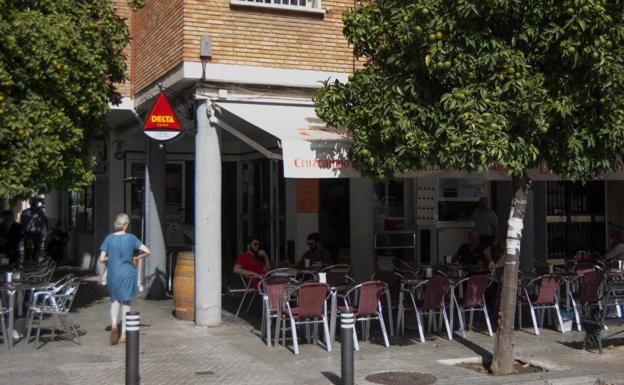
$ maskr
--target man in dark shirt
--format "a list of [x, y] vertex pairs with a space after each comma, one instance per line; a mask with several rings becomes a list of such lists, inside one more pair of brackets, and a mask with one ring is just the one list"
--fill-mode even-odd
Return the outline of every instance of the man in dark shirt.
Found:
[[319, 233], [312, 233], [307, 236], [306, 241], [309, 250], [305, 252], [301, 257], [301, 261], [309, 259], [311, 265], [320, 265], [325, 266], [329, 265], [331, 261], [331, 257], [329, 251], [322, 247], [320, 241], [321, 239]]
[[482, 268], [485, 260], [484, 250], [480, 245], [480, 235], [478, 230], [474, 229], [469, 232], [468, 238], [468, 242], [461, 245], [453, 259], [454, 262], [459, 262], [463, 266], [471, 270]]
[[43, 200], [37, 197], [31, 200], [31, 207], [22, 211], [20, 220], [24, 233], [24, 245], [25, 261], [38, 263], [41, 252], [41, 247], [47, 235], [48, 227], [48, 222], [47, 217], [43, 208]]

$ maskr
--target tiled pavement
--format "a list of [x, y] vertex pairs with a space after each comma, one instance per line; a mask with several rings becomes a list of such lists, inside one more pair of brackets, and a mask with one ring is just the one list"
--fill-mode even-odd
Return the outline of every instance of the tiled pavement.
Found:
[[[301, 355], [296, 356], [282, 346], [268, 349], [259, 338], [257, 330], [247, 322], [240, 320], [225, 311], [223, 325], [213, 328], [197, 328], [190, 322], [177, 320], [171, 314], [172, 300], [158, 301], [137, 300], [132, 308], [141, 312], [141, 338], [140, 359], [141, 383], [147, 385], [168, 384], [276, 384], [339, 384], [340, 366], [340, 345], [336, 342], [330, 354], [317, 345], [301, 345]], [[552, 330], [546, 330], [538, 337], [526, 331], [515, 332], [515, 350], [517, 358], [549, 368], [548, 372], [498, 377], [491, 377], [439, 361], [475, 357], [480, 349], [492, 350], [493, 339], [477, 332], [469, 333], [466, 341], [448, 341], [440, 337], [421, 345], [412, 338], [391, 339], [392, 347], [386, 350], [379, 342], [361, 343], [361, 350], [355, 357], [356, 384], [371, 384], [363, 378], [367, 375], [382, 371], [408, 371], [434, 374], [438, 384], [624, 384], [624, 345], [607, 349], [602, 355], [587, 352], [569, 345], [582, 340], [582, 333], [570, 332], [563, 335]], [[105, 328], [108, 323], [109, 301], [101, 295], [103, 289], [87, 283], [82, 290], [97, 294], [79, 304], [73, 314], [75, 320], [86, 333], [82, 338], [82, 345], [60, 340], [49, 342], [37, 350], [33, 344], [18, 343], [13, 351], [8, 351], [0, 344], [0, 384], [23, 385], [124, 384], [125, 356], [125, 345], [110, 346]]]

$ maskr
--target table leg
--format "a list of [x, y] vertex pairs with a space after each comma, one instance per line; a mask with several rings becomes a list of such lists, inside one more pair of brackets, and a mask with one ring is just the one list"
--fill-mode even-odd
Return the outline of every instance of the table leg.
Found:
[[566, 279], [565, 281], [566, 289], [566, 294], [565, 292], [566, 300], [566, 311], [569, 311], [570, 309], [570, 280]]
[[15, 296], [16, 290], [9, 290], [9, 312], [7, 332], [8, 336], [6, 336], [8, 341], [9, 349], [13, 349], [14, 339], [13, 341], [14, 319]]
[[331, 301], [330, 310], [330, 333], [331, 341], [335, 340], [336, 329], [337, 307], [337, 293], [335, 289], [332, 289], [330, 303]]
[[387, 304], [389, 319], [390, 336], [394, 337], [394, 326], [392, 310], [391, 296], [388, 290], [385, 291], [385, 292]]
[[454, 317], [455, 305], [454, 307], [455, 299], [454, 288], [452, 287], [451, 295], [450, 298], [450, 302], [449, 307], [450, 305], [449, 314], [449, 318], [450, 332], [453, 333], [454, 327]]

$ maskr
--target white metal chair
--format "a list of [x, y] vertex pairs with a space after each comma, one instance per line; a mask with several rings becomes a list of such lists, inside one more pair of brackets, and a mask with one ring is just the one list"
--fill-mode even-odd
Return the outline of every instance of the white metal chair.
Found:
[[11, 349], [11, 346], [9, 342], [9, 337], [7, 333], [7, 327], [5, 321], [5, 315], [8, 315], [10, 311], [14, 310], [4, 306], [4, 300], [3, 295], [0, 295], [0, 325], [2, 332], [2, 338], [8, 349]]
[[236, 312], [235, 316], [238, 317], [241, 310], [246, 299], [249, 294], [252, 294], [247, 307], [246, 312], [249, 312], [254, 299], [257, 292], [257, 287], [256, 283], [259, 282], [259, 278], [254, 278], [248, 277], [242, 274], [238, 274], [241, 280], [242, 284], [242, 288], [232, 289], [229, 290], [229, 293], [233, 294], [242, 293], [242, 297]]
[[26, 341], [29, 342], [32, 331], [34, 321], [38, 316], [38, 321], [36, 337], [36, 343], [38, 346], [39, 342], [43, 318], [49, 316], [52, 322], [51, 335], [53, 341], [55, 337], [55, 318], [58, 318], [67, 333], [72, 333], [74, 342], [80, 344], [80, 336], [76, 327], [70, 314], [70, 310], [76, 295], [80, 283], [78, 277], [72, 277], [65, 280], [60, 285], [48, 290], [34, 291], [32, 302], [29, 307], [28, 326]]

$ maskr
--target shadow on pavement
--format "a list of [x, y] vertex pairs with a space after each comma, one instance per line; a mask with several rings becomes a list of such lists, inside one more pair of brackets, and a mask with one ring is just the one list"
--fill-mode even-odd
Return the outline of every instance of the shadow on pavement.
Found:
[[493, 355], [491, 352], [479, 345], [460, 336], [454, 336], [453, 340], [459, 343], [478, 354], [482, 359], [482, 364], [485, 366], [490, 365], [492, 361]]
[[86, 280], [82, 279], [72, 307], [72, 311], [81, 310], [79, 309], [87, 308], [91, 306], [96, 302], [101, 300], [108, 296], [106, 286], [101, 285], [98, 281]]
[[323, 376], [326, 378], [335, 385], [342, 385], [342, 381], [340, 377], [336, 374], [332, 372], [322, 372]]

